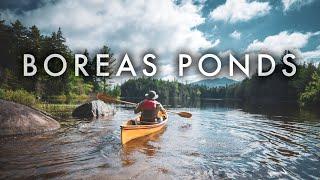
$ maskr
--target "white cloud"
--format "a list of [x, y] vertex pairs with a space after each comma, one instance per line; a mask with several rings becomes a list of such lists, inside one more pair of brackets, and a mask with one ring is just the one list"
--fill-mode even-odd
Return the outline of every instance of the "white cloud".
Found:
[[63, 0], [53, 4], [48, 4], [38, 9], [26, 12], [22, 15], [17, 15], [13, 12], [7, 11], [3, 12], [3, 17], [7, 17], [14, 21], [17, 17], [29, 26], [35, 24], [42, 30], [49, 33], [61, 27], [65, 35], [68, 39], [68, 43], [74, 48], [83, 48], [90, 47], [95, 48], [107, 42], [116, 49], [128, 49], [134, 52], [138, 49], [141, 50], [152, 49], [164, 52], [185, 48], [195, 49], [212, 47], [212, 43], [205, 38], [202, 32], [193, 28], [205, 21], [201, 16], [198, 7], [189, 3], [179, 6], [169, 0], [159, 1], [152, 0], [147, 3], [141, 0], [135, 1], [108, 1], [104, 0], [86, 1], [75, 1]]
[[210, 13], [211, 18], [215, 20], [221, 20], [227, 22], [236, 23], [234, 22], [246, 21], [250, 20], [254, 18], [263, 16], [269, 13], [271, 7], [268, 2], [246, 1], [248, 0], [227, 0], [225, 4], [219, 6]]
[[36, 24], [43, 32], [50, 33], [61, 27], [69, 45], [74, 49], [82, 49], [87, 48], [92, 51], [106, 43], [117, 54], [128, 51], [132, 56], [138, 67], [142, 63], [141, 55], [150, 50], [156, 53], [159, 61], [162, 64], [172, 63], [172, 66], [176, 66], [175, 59], [176, 52], [192, 50], [192, 52], [196, 52], [202, 49], [210, 48], [216, 46], [221, 42], [218, 38], [213, 42], [206, 39], [203, 33], [195, 28], [206, 20], [201, 16], [201, 6], [194, 5], [189, 0], [179, 5], [170, 0], [151, 0], [146, 3], [144, 0], [127, 1], [107, 0], [95, 0], [89, 1], [81, 0], [77, 1], [69, 0], [61, 0], [53, 4], [48, 3], [39, 8], [25, 12], [22, 14], [17, 14], [13, 11], [6, 10], [1, 12], [2, 18], [12, 20], [19, 19], [29, 26]]
[[241, 32], [239, 32], [236, 30], [230, 34], [228, 35], [232, 38], [238, 40], [241, 38]]
[[225, 51], [221, 51], [217, 54], [219, 54], [219, 57], [224, 58], [228, 58], [230, 54], [235, 54], [235, 52], [231, 50], [227, 50]]
[[290, 10], [294, 8], [299, 8], [305, 5], [312, 3], [315, 0], [282, 0], [282, 2], [284, 9], [282, 10], [286, 11]]
[[315, 50], [303, 52], [302, 51], [301, 55], [304, 61], [310, 63], [319, 64], [320, 62], [320, 49], [317, 49]]
[[284, 51], [287, 50], [293, 50], [291, 51], [298, 50], [304, 47], [308, 42], [309, 38], [316, 35], [319, 35], [320, 32], [310, 33], [311, 32], [306, 33], [302, 33], [298, 32], [288, 33], [287, 31], [283, 31], [276, 35], [269, 36], [264, 39], [263, 41], [255, 40], [251, 43], [248, 46], [246, 51], [249, 52], [255, 51], [260, 52], [267, 52], [277, 56], [281, 56]]
[[215, 41], [212, 45], [212, 47], [218, 46], [220, 43], [221, 42], [220, 39], [219, 39], [215, 40]]

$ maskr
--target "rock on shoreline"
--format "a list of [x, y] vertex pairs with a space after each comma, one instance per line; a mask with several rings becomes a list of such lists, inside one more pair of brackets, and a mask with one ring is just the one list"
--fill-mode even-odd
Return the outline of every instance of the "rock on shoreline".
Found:
[[73, 111], [72, 115], [73, 117], [82, 118], [88, 118], [97, 117], [114, 115], [115, 113], [115, 111], [113, 107], [107, 104], [100, 100], [95, 100], [88, 103], [83, 104], [79, 106]]
[[59, 122], [39, 111], [24, 105], [9, 101], [1, 100], [0, 98], [0, 136], [9, 135], [17, 135], [33, 133], [39, 133], [58, 129], [60, 126]]

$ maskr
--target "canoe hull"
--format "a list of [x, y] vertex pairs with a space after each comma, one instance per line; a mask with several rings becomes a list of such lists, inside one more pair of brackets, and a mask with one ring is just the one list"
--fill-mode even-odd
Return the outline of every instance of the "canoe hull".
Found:
[[155, 133], [159, 132], [160, 130], [166, 126], [168, 120], [166, 119], [160, 123], [151, 125], [130, 125], [130, 121], [133, 121], [131, 120], [130, 120], [121, 125], [121, 143], [124, 144], [134, 139], [145, 136]]

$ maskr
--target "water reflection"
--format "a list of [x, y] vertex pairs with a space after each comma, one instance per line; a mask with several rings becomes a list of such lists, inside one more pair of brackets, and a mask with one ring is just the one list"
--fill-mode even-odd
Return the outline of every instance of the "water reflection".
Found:
[[158, 132], [144, 137], [143, 137], [136, 139], [133, 140], [123, 145], [122, 148], [121, 158], [124, 166], [131, 165], [135, 162], [134, 155], [134, 153], [140, 152], [150, 157], [152, 157], [156, 155], [156, 154], [161, 148], [160, 146], [156, 146], [155, 143], [158, 143], [160, 140], [161, 135], [165, 132], [166, 127], [165, 127]]
[[170, 114], [167, 128], [156, 134], [134, 140], [122, 147], [120, 141], [120, 126], [122, 122], [133, 117], [132, 108], [120, 108], [115, 116], [108, 119], [100, 119], [81, 121], [68, 119], [61, 121], [62, 127], [59, 131], [40, 135], [0, 138], [0, 179], [29, 178], [84, 179], [88, 178], [99, 179], [149, 179], [153, 178], [166, 179], [212, 179], [223, 178], [246, 179], [272, 178], [297, 179], [319, 179], [320, 155], [320, 116], [316, 113], [289, 106], [245, 106], [238, 102], [212, 101], [208, 102], [201, 102], [199, 108], [177, 108], [176, 111], [190, 111], [193, 115], [192, 121]]

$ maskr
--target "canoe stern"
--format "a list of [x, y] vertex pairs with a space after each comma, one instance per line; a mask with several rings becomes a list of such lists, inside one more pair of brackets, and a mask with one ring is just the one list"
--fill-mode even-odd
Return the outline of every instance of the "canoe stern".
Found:
[[166, 125], [167, 121], [167, 120], [164, 121], [158, 124], [152, 125], [128, 125], [127, 126], [128, 122], [124, 123], [121, 127], [121, 143], [124, 144], [134, 139], [158, 132], [159, 131]]

